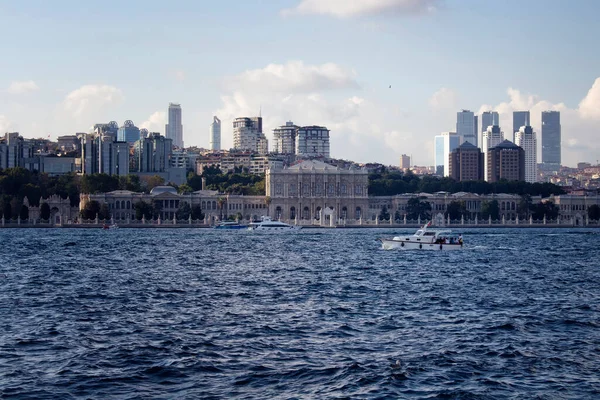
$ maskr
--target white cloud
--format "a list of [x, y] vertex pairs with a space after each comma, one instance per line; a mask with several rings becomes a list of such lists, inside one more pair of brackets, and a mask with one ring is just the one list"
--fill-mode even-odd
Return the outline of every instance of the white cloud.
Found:
[[600, 78], [597, 78], [584, 99], [580, 102], [579, 107], [579, 112], [582, 118], [587, 119], [600, 119]]
[[443, 86], [442, 88], [435, 92], [429, 100], [429, 104], [432, 108], [437, 109], [455, 109], [457, 105], [457, 98], [456, 93], [452, 90]]
[[22, 94], [33, 91], [39, 90], [39, 88], [33, 80], [27, 81], [15, 81], [11, 83], [7, 90], [8, 93], [15, 94]]
[[0, 135], [2, 135], [10, 130], [12, 125], [11, 123], [6, 116], [2, 115], [0, 115]]
[[234, 90], [250, 90], [276, 92], [286, 92], [303, 93], [328, 90], [343, 89], [355, 89], [359, 87], [355, 73], [334, 63], [327, 63], [319, 65], [306, 65], [301, 61], [291, 61], [285, 64], [270, 64], [263, 68], [248, 71], [228, 79], [227, 86]]
[[107, 106], [115, 105], [121, 102], [124, 98], [121, 90], [113, 86], [107, 85], [101, 85], [92, 84], [85, 85], [69, 93], [66, 97], [63, 103], [64, 109], [76, 117], [81, 117], [85, 114], [90, 113], [96, 114], [101, 109]]
[[179, 69], [175, 69], [171, 71], [170, 72], [169, 74], [171, 78], [179, 82], [181, 82], [185, 81], [186, 77], [186, 74], [184, 70]]
[[149, 118], [138, 127], [146, 129], [150, 132], [159, 132], [164, 135], [165, 126], [167, 119], [166, 112], [162, 111], [156, 111], [148, 117]]
[[340, 18], [347, 18], [381, 14], [419, 14], [432, 12], [436, 10], [436, 6], [440, 3], [440, 0], [302, 0], [296, 7], [282, 10], [282, 16], [315, 14], [322, 15], [329, 15]]

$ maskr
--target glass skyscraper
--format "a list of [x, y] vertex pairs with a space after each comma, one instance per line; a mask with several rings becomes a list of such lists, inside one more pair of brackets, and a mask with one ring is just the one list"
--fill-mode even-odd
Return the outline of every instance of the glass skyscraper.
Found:
[[560, 169], [561, 161], [561, 136], [560, 111], [542, 111], [542, 127], [541, 131], [542, 139], [542, 165], [544, 170], [553, 171], [557, 171]]
[[127, 120], [118, 130], [117, 135], [117, 141], [122, 142], [127, 142], [132, 144], [140, 139], [140, 130], [131, 120]]
[[463, 110], [457, 113], [456, 134], [460, 136], [462, 141], [463, 142], [467, 141], [476, 146], [478, 145], [477, 119], [472, 111], [468, 110]]
[[486, 111], [482, 113], [481, 118], [481, 127], [480, 132], [485, 133], [486, 132], [488, 127], [496, 125], [499, 126], [499, 113], [496, 111]]
[[182, 113], [180, 104], [170, 103], [168, 110], [168, 122], [165, 128], [165, 134], [166, 138], [171, 139], [173, 146], [176, 146], [180, 148], [184, 147], [183, 138]]
[[522, 126], [529, 126], [530, 124], [530, 112], [528, 111], [514, 111], [513, 114], [513, 135], [512, 139], [513, 143], [515, 142], [516, 138], [515, 134], [519, 131]]

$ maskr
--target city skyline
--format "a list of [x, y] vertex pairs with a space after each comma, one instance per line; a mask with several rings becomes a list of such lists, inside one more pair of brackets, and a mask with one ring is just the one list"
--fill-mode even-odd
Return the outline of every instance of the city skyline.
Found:
[[[379, 162], [394, 166], [402, 153], [413, 154], [413, 165], [434, 165], [432, 150], [435, 135], [455, 128], [456, 112], [465, 107], [480, 116], [482, 111], [497, 110], [501, 129], [510, 137], [513, 111], [530, 110], [533, 130], [541, 134], [541, 111], [561, 111], [562, 164], [572, 166], [581, 161], [595, 162], [600, 145], [594, 139], [600, 117], [600, 56], [587, 52], [600, 30], [592, 19], [599, 7], [595, 2], [584, 0], [575, 4], [509, 1], [500, 5], [469, 1], [366, 0], [353, 9], [343, 3], [323, 0], [319, 9], [313, 1], [285, 0], [280, 3], [244, 4], [232, 11], [226, 4], [202, 5], [184, 1], [176, 10], [158, 1], [122, 4], [108, 0], [94, 9], [94, 17], [111, 22], [89, 25], [90, 13], [85, 5], [73, 2], [0, 5], [0, 32], [13, 38], [5, 47], [0, 86], [0, 132], [16, 131], [25, 137], [56, 137], [86, 131], [97, 121], [133, 120], [138, 127], [162, 133], [167, 120], [166, 104], [172, 99], [185, 106], [185, 145], [209, 148], [206, 126], [216, 114], [223, 120], [222, 149], [232, 148], [232, 121], [237, 117], [263, 114], [266, 139], [273, 140], [272, 130], [291, 120], [300, 125], [316, 124], [331, 129], [331, 156], [362, 162]], [[524, 48], [525, 59], [514, 63], [514, 47]], [[569, 28], [560, 32], [550, 27], [559, 25]], [[486, 129], [480, 118], [479, 134]], [[350, 41], [355, 51], [344, 50]], [[149, 29], [160, 23], [164, 30]], [[455, 28], [469, 24], [469, 30]], [[242, 16], [248, 24], [238, 24]]]

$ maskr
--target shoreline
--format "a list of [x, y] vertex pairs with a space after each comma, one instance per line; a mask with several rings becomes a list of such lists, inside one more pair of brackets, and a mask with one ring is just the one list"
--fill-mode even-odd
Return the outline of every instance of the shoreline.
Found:
[[[521, 228], [525, 229], [540, 228], [581, 228], [600, 229], [600, 225], [577, 225], [555, 224], [494, 224], [490, 225], [486, 224], [457, 224], [446, 226], [432, 226], [428, 228], [432, 230], [441, 229], [509, 229]], [[56, 225], [38, 224], [34, 225], [26, 224], [6, 224], [0, 227], [0, 230], [5, 229], [93, 229], [115, 230], [115, 228], [104, 229], [103, 224], [76, 224]], [[334, 226], [302, 225], [302, 229], [417, 229], [422, 227], [422, 225], [412, 224], [396, 224], [392, 225], [386, 224], [378, 225], [346, 225]], [[144, 225], [132, 224], [117, 225], [117, 229], [213, 229], [213, 226], [205, 225], [193, 225], [181, 224], [177, 225], [157, 224], [146, 224]]]

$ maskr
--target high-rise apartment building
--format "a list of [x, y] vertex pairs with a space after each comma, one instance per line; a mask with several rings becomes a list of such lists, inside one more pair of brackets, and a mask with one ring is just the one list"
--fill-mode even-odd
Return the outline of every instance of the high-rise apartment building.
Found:
[[296, 139], [296, 155], [303, 157], [319, 157], [330, 158], [330, 138], [329, 134], [330, 132], [326, 127], [316, 126], [304, 126], [299, 128], [298, 129]]
[[516, 180], [521, 181], [525, 180], [525, 154], [522, 148], [505, 139], [503, 142], [488, 150], [488, 155], [486, 160], [488, 175], [486, 180], [489, 182], [497, 182], [501, 180], [506, 180], [511, 181]]
[[400, 169], [405, 170], [411, 169], [410, 168], [411, 158], [409, 155], [403, 154], [400, 157]]
[[545, 171], [559, 171], [561, 163], [561, 134], [560, 111], [542, 111], [542, 118], [541, 138], [542, 142], [542, 166]]
[[[484, 159], [487, 160], [488, 153], [489, 149], [494, 147], [504, 141], [504, 134], [498, 125], [490, 125], [482, 134], [482, 150], [484, 154]], [[484, 176], [487, 180], [487, 163], [486, 161], [484, 171]]]
[[436, 135], [434, 138], [434, 173], [439, 176], [444, 176], [444, 136], [440, 135]]
[[123, 125], [118, 129], [117, 134], [117, 141], [122, 142], [126, 142], [132, 144], [140, 139], [140, 129], [130, 120], [126, 120]]
[[487, 130], [489, 126], [498, 125], [499, 127], [499, 113], [496, 111], [486, 111], [482, 113], [481, 118], [481, 126], [480, 130], [482, 133], [487, 131]]
[[0, 139], [0, 169], [23, 167], [25, 159], [33, 157], [34, 152], [33, 147], [29, 141], [20, 136], [18, 132], [5, 133], [4, 139]]
[[129, 144], [126, 142], [118, 142], [115, 134], [111, 130], [104, 133], [78, 134], [81, 144], [81, 170], [82, 174], [92, 174], [103, 173], [109, 175], [114, 175], [125, 176], [129, 174]]
[[217, 151], [221, 150], [221, 120], [217, 116], [213, 116], [213, 121], [210, 126], [209, 132], [210, 136], [210, 150]]
[[299, 127], [294, 125], [292, 121], [288, 121], [285, 125], [279, 127], [273, 130], [274, 142], [274, 152], [280, 154], [295, 154], [296, 148], [296, 138]]
[[246, 151], [263, 155], [268, 154], [268, 142], [262, 130], [262, 117], [255, 117], [251, 118], [245, 117], [235, 118], [233, 122], [233, 148], [237, 150]]
[[512, 140], [514, 144], [515, 140], [516, 134], [522, 126], [526, 126], [530, 124], [530, 112], [528, 111], [514, 111], [513, 114], [513, 131]]
[[447, 177], [450, 176], [450, 171], [449, 158], [451, 153], [455, 149], [460, 145], [461, 137], [455, 132], [444, 132], [440, 135], [443, 139], [443, 162], [444, 170], [443, 175]]
[[455, 180], [460, 181], [481, 181], [484, 177], [484, 155], [480, 149], [467, 141], [462, 144], [450, 153], [449, 168], [449, 176]]
[[478, 145], [477, 119], [473, 112], [469, 110], [462, 110], [459, 112], [457, 112], [456, 133], [461, 137], [461, 143], [467, 141], [476, 146]]
[[173, 143], [173, 146], [180, 148], [184, 147], [183, 135], [182, 114], [181, 104], [170, 103], [168, 109], [168, 122], [165, 127], [165, 134], [166, 138], [171, 139]]
[[150, 132], [148, 136], [137, 141], [134, 145], [134, 152], [132, 169], [136, 172], [144, 173], [145, 172], [158, 172], [156, 173], [166, 172], [170, 165], [170, 160], [173, 149], [173, 143], [172, 139], [167, 138], [156, 132]]
[[525, 182], [534, 183], [538, 181], [537, 172], [537, 143], [536, 134], [531, 126], [527, 125], [521, 127], [519, 131], [515, 135], [515, 144], [524, 150], [525, 160]]

